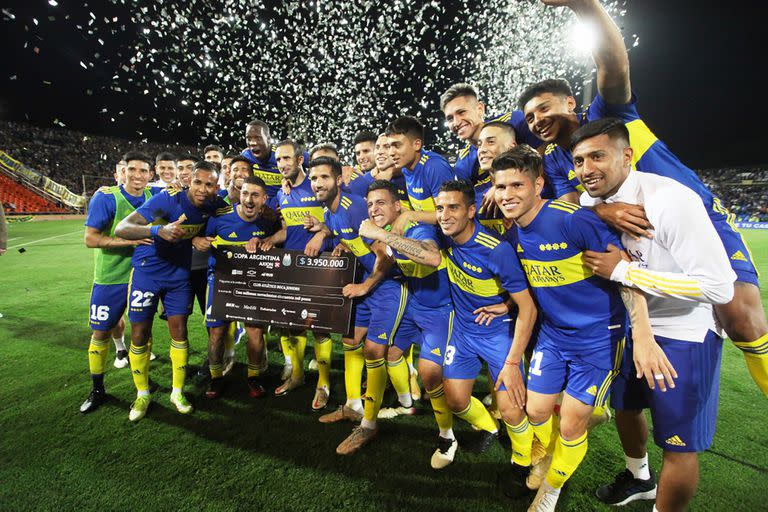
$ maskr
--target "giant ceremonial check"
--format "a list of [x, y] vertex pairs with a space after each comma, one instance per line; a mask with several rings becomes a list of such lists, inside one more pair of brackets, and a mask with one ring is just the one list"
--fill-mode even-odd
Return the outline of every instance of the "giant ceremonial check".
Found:
[[345, 285], [353, 282], [358, 260], [351, 256], [334, 257], [326, 253], [316, 257], [309, 257], [298, 251], [275, 249], [265, 252], [248, 253], [242, 247], [228, 247], [215, 250], [216, 261], [214, 291], [212, 303], [212, 317], [223, 320], [236, 320], [279, 327], [310, 328], [315, 331], [345, 333], [349, 331], [353, 300], [344, 298], [341, 291]]

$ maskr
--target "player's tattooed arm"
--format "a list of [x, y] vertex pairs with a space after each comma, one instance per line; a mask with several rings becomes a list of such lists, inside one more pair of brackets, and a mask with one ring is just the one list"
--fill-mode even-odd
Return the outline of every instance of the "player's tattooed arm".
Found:
[[631, 99], [631, 89], [629, 67], [629, 61], [626, 47], [618, 27], [600, 4], [599, 0], [541, 0], [545, 4], [553, 6], [567, 6], [575, 12], [579, 19], [588, 24], [596, 31], [597, 44], [593, 52], [593, 56], [597, 69], [597, 86], [599, 92], [607, 104], [627, 104]]
[[114, 237], [107, 235], [95, 228], [86, 226], [84, 237], [84, 242], [87, 248], [104, 248], [102, 249], [125, 247], [132, 247], [138, 245], [152, 245], [151, 237], [137, 240], [129, 240], [118, 237]]
[[366, 219], [361, 223], [358, 233], [363, 237], [382, 242], [392, 248], [405, 255], [414, 262], [431, 266], [438, 267], [442, 261], [442, 256], [440, 251], [436, 244], [430, 240], [423, 241], [407, 238], [399, 234], [388, 231], [375, 225], [370, 219]]
[[178, 220], [161, 226], [150, 226], [148, 221], [138, 212], [135, 211], [122, 220], [115, 229], [115, 234], [120, 237], [129, 240], [141, 240], [153, 237], [152, 228], [157, 227], [157, 236], [169, 242], [175, 242], [182, 239], [185, 233], [183, 229], [180, 225], [186, 220], [186, 215], [182, 214]]
[[620, 295], [628, 313], [632, 329], [633, 357], [638, 378], [645, 378], [650, 388], [654, 390], [657, 383], [662, 392], [666, 391], [667, 387], [674, 388], [674, 380], [677, 376], [675, 369], [654, 339], [649, 316], [646, 298], [642, 290], [623, 286], [619, 286]]

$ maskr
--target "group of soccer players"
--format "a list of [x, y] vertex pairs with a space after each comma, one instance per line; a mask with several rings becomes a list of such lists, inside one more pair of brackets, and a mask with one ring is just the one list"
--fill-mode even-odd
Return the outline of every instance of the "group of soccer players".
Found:
[[[92, 336], [88, 351], [93, 389], [80, 411], [94, 411], [105, 399], [103, 376], [111, 337], [117, 350], [116, 367], [130, 366], [138, 394], [128, 418], [138, 422], [150, 407], [149, 371], [153, 323], [160, 304], [170, 335], [173, 385], [170, 401], [183, 415], [193, 410], [183, 391], [188, 361], [187, 323], [196, 294], [208, 327], [208, 399], [224, 393], [224, 375], [231, 367], [236, 327], [212, 315], [210, 304], [216, 285], [212, 252], [234, 244], [252, 252], [279, 247], [311, 254], [351, 252], [365, 270], [361, 280], [343, 287], [344, 296], [353, 301], [353, 328], [342, 334], [345, 399], [336, 411], [319, 416], [322, 423], [349, 420], [357, 424], [336, 452], [350, 455], [378, 436], [377, 419], [414, 412], [413, 345], [418, 346], [418, 370], [438, 426], [437, 447], [429, 461], [436, 470], [451, 464], [458, 450], [453, 417], [462, 418], [482, 433], [481, 449], [498, 438], [498, 423], [483, 403], [472, 395], [475, 380], [485, 366], [490, 377], [494, 406], [512, 444], [511, 465], [500, 475], [499, 484], [509, 498], [521, 499], [536, 491], [529, 510], [554, 511], [561, 489], [586, 456], [589, 428], [603, 412], [610, 395], [627, 468], [596, 492], [599, 501], [617, 506], [639, 499], [655, 499], [654, 511], [685, 510], [698, 484], [698, 453], [709, 447], [715, 431], [722, 340], [725, 334], [743, 351], [749, 372], [764, 394], [768, 394], [768, 326], [760, 300], [756, 268], [728, 210], [640, 119], [630, 85], [628, 56], [619, 31], [597, 0], [542, 0], [548, 5], [566, 5], [598, 31], [596, 99], [581, 113], [566, 81], [551, 79], [530, 85], [520, 97], [519, 109], [489, 120], [473, 86], [454, 84], [439, 98], [448, 127], [465, 144], [454, 165], [424, 146], [424, 126], [413, 116], [396, 117], [381, 133], [361, 131], [354, 141], [357, 167], [342, 166], [334, 144], [320, 144], [307, 153], [292, 139], [271, 145], [269, 125], [256, 119], [246, 125], [247, 150], [227, 157], [216, 145], [205, 148], [205, 160], [162, 153], [153, 161], [141, 153], [128, 152], [118, 166], [117, 185], [101, 189], [92, 199], [86, 223], [86, 246], [97, 249], [90, 313]], [[285, 330], [278, 333], [286, 362], [277, 397], [303, 385], [308, 331]], [[267, 366], [264, 325], [245, 324], [248, 388], [253, 398], [267, 395], [261, 377]], [[330, 398], [331, 338], [315, 333], [314, 348], [318, 379], [311, 409], [324, 410]], [[645, 408], [652, 412], [654, 441], [664, 452], [658, 483], [648, 464]], [[380, 409], [388, 380], [398, 396], [398, 407]], [[130, 348], [123, 341], [125, 308], [131, 325]], [[159, 179], [150, 185], [154, 167]]]

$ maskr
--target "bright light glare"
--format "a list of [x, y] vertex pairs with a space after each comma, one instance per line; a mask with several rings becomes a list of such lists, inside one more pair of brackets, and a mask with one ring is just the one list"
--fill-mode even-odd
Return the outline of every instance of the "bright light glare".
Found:
[[571, 34], [571, 41], [574, 48], [576, 48], [579, 53], [584, 54], [590, 54], [596, 46], [596, 33], [594, 29], [589, 23], [579, 22], [574, 25]]

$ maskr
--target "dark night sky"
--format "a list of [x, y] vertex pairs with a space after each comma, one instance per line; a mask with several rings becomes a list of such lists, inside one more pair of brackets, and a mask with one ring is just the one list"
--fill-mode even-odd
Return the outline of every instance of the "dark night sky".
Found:
[[[640, 113], [652, 129], [687, 163], [695, 168], [764, 164], [762, 126], [766, 111], [758, 77], [763, 75], [765, 39], [764, 17], [766, 10], [761, 1], [738, 1], [628, 0], [625, 33], [639, 35], [640, 43], [630, 54], [633, 89], [638, 93]], [[88, 132], [116, 135], [135, 133], [135, 116], [151, 111], [151, 103], [143, 98], [133, 98], [102, 92], [100, 88], [109, 85], [111, 77], [107, 71], [84, 71], [78, 62], [88, 55], [92, 47], [77, 30], [62, 23], [47, 33], [39, 56], [20, 47], [29, 37], [22, 32], [22, 24], [3, 21], [0, 40], [6, 51], [0, 76], [0, 118], [22, 120], [27, 116], [35, 124], [50, 125], [56, 117], [72, 128]], [[50, 8], [45, 0], [25, 0], [9, 7], [15, 14], [45, 17], [67, 11], [87, 16], [87, 10], [72, 9], [62, 0], [60, 8]], [[175, 140], [195, 144], [194, 131], [186, 127], [173, 134], [148, 134], [152, 140], [170, 142]], [[112, 111], [127, 110], [123, 122], [105, 124], [101, 109], [106, 101]], [[128, 13], [124, 7], [98, 7], [100, 12]], [[108, 42], [101, 54], [110, 52]]]

